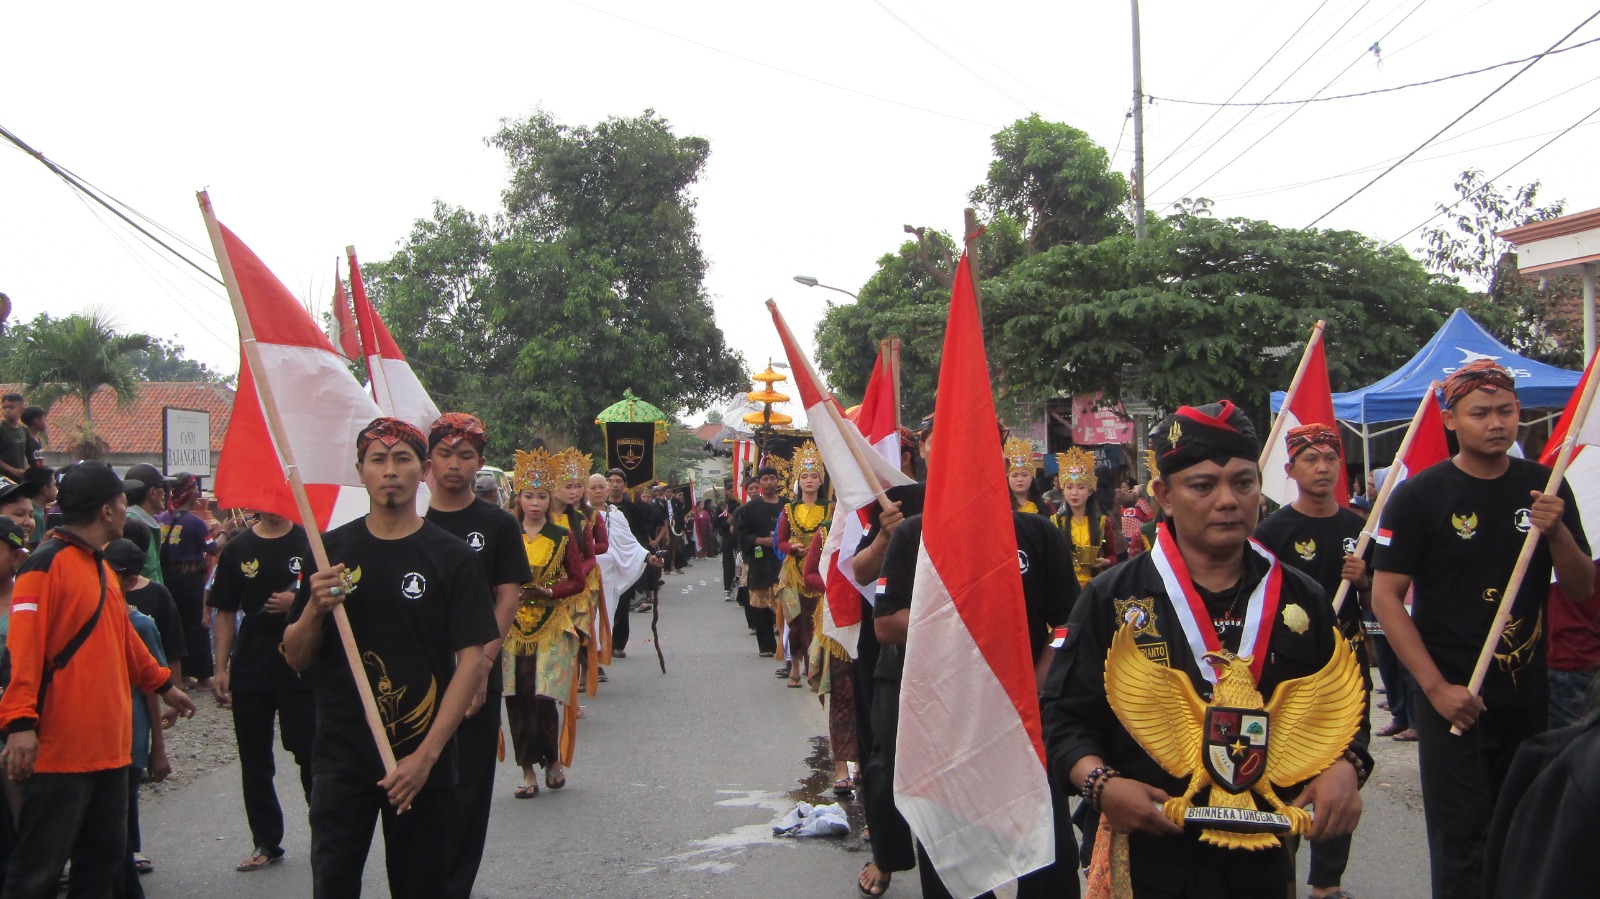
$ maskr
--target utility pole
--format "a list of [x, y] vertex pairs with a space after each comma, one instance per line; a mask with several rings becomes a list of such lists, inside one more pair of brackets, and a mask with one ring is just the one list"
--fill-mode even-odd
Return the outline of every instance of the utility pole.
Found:
[[1142, 242], [1146, 237], [1145, 204], [1143, 102], [1139, 7], [1138, 0], [1131, 0], [1132, 14], [1133, 98], [1134, 155], [1133, 186], [1134, 213], [1136, 240]]

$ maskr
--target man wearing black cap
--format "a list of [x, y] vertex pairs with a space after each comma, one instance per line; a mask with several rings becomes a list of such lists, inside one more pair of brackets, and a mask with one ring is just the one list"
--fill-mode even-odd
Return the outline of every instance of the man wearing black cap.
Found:
[[[172, 481], [164, 476], [155, 466], [147, 463], [140, 463], [129, 468], [125, 476], [125, 480], [139, 482], [141, 486], [128, 494], [128, 517], [139, 522], [149, 528], [152, 535], [160, 535], [161, 524], [157, 517], [166, 511], [168, 489]], [[158, 584], [163, 584], [161, 566], [160, 539], [153, 539], [147, 548], [147, 561], [140, 575]]]
[[[329, 567], [303, 580], [284, 639], [284, 654], [291, 667], [312, 677], [317, 713], [311, 804], [313, 895], [318, 899], [358, 896], [373, 829], [381, 816], [390, 892], [395, 897], [445, 896], [450, 868], [441, 858], [458, 823], [456, 745], [453, 737], [481, 685], [488, 661], [482, 648], [498, 634], [486, 576], [477, 555], [466, 543], [416, 514], [416, 493], [428, 470], [427, 437], [413, 425], [395, 418], [378, 418], [360, 432], [356, 445], [357, 471], [369, 495], [369, 514], [328, 532], [324, 539]], [[397, 767], [386, 775], [331, 613], [343, 604]]]
[[760, 493], [742, 506], [736, 519], [734, 536], [739, 541], [745, 562], [749, 595], [750, 617], [758, 640], [758, 652], [761, 657], [774, 657], [776, 650], [776, 588], [781, 574], [781, 564], [774, 549], [774, 537], [778, 521], [784, 507], [779, 497], [780, 476], [773, 466], [762, 466], [756, 474]]
[[5, 895], [28, 898], [54, 896], [60, 871], [72, 859], [70, 895], [108, 896], [124, 865], [127, 841], [127, 771], [132, 759], [132, 688], [158, 694], [182, 715], [193, 715], [195, 705], [175, 686], [132, 629], [115, 576], [108, 570], [99, 548], [120, 537], [126, 516], [124, 491], [137, 485], [126, 483], [103, 462], [82, 462], [64, 469], [58, 481], [63, 522], [24, 565], [13, 592], [7, 645], [12, 661], [12, 680], [0, 700], [0, 728], [8, 734], [4, 758], [6, 775], [24, 789], [18, 846], [8, 869]]
[[[1443, 384], [1443, 422], [1459, 441], [1458, 454], [1408, 478], [1394, 490], [1384, 511], [1375, 563], [1374, 608], [1390, 645], [1415, 680], [1411, 717], [1418, 734], [1422, 789], [1434, 897], [1481, 896], [1484, 842], [1502, 783], [1518, 745], [1546, 729], [1548, 692], [1544, 609], [1553, 571], [1558, 585], [1575, 601], [1591, 601], [1595, 573], [1576, 504], [1565, 481], [1556, 494], [1543, 494], [1550, 473], [1538, 463], [1508, 456], [1516, 437], [1521, 409], [1511, 374], [1488, 359], [1458, 368]], [[1479, 696], [1467, 686], [1527, 534], [1535, 528], [1541, 535]], [[1403, 604], [1407, 592], [1413, 593], [1410, 614]]]
[[[1042, 693], [1042, 715], [1050, 765], [1058, 781], [1080, 786], [1086, 802], [1097, 807], [1111, 831], [1128, 837], [1128, 873], [1135, 896], [1282, 898], [1294, 878], [1293, 859], [1281, 845], [1252, 851], [1214, 847], [1167, 819], [1159, 804], [1182, 793], [1186, 782], [1167, 773], [1131, 736], [1110, 708], [1105, 683], [1106, 658], [1114, 636], [1126, 626], [1146, 658], [1184, 673], [1200, 698], [1209, 699], [1219, 674], [1202, 656], [1224, 651], [1253, 659], [1252, 673], [1261, 694], [1267, 697], [1285, 680], [1317, 674], [1333, 656], [1337, 639], [1331, 606], [1320, 586], [1249, 540], [1259, 509], [1258, 445], [1248, 418], [1229, 402], [1184, 408], [1163, 421], [1152, 435], [1159, 455], [1155, 497], [1167, 514], [1154, 548], [1096, 577], [1079, 597]], [[1342, 757], [1308, 783], [1291, 804], [1315, 807], [1312, 840], [1349, 834], [1360, 818], [1359, 782], [1370, 767], [1363, 734], [1357, 733]]]
[[235, 866], [242, 873], [259, 870], [282, 859], [283, 815], [275, 788], [274, 724], [278, 727], [282, 746], [293, 755], [308, 804], [312, 782], [311, 754], [315, 731], [315, 711], [310, 685], [290, 668], [279, 650], [301, 575], [312, 555], [305, 529], [280, 515], [261, 513], [259, 521], [227, 542], [219, 555], [207, 604], [218, 611], [214, 625], [216, 669], [211, 690], [221, 705], [231, 708], [239, 759], [244, 808], [252, 839], [252, 852]]
[[33, 512], [33, 498], [38, 495], [40, 488], [39, 483], [26, 480], [19, 482], [0, 475], [0, 515], [14, 521], [23, 528], [31, 547], [36, 546], [44, 535], [36, 534], [37, 526]]

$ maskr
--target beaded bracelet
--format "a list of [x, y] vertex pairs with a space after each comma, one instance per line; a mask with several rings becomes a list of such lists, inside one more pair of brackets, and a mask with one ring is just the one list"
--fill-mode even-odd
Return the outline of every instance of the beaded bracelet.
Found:
[[1343, 754], [1342, 759], [1347, 762], [1355, 769], [1358, 780], [1358, 789], [1364, 786], [1370, 774], [1359, 755], [1352, 750], [1348, 749]]
[[1120, 772], [1115, 769], [1102, 765], [1092, 770], [1085, 778], [1080, 794], [1084, 801], [1095, 811], [1099, 811], [1101, 796], [1106, 783], [1111, 779], [1120, 776]]

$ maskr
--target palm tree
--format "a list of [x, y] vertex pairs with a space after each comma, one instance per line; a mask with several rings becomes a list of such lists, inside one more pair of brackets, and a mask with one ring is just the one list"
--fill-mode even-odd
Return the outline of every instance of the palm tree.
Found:
[[39, 404], [47, 407], [63, 395], [79, 398], [84, 412], [84, 427], [79, 439], [78, 453], [86, 459], [97, 455], [101, 445], [93, 425], [91, 402], [93, 394], [103, 386], [110, 386], [121, 406], [133, 400], [138, 388], [130, 353], [150, 350], [152, 343], [148, 334], [119, 334], [111, 317], [100, 310], [39, 322], [28, 335], [24, 363], [28, 390]]

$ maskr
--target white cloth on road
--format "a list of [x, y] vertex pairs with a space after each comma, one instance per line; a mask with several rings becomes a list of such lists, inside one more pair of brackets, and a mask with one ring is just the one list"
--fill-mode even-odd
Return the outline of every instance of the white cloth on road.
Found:
[[815, 806], [801, 802], [773, 826], [774, 836], [805, 837], [841, 836], [849, 833], [850, 827], [846, 813], [838, 803], [821, 806]]

